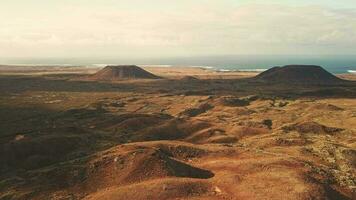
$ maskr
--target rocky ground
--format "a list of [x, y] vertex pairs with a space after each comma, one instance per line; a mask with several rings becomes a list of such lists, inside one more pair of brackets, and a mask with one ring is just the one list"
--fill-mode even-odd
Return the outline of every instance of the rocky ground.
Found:
[[[0, 76], [0, 199], [354, 199], [356, 194], [356, 100], [356, 88], [354, 84], [323, 87], [317, 86], [269, 85], [251, 82], [248, 74], [230, 74], [190, 70], [172, 69], [152, 69], [154, 73], [167, 78], [160, 80], [131, 80], [112, 82], [79, 81], [80, 74], [52, 74], [40, 75], [8, 74]], [[183, 78], [188, 75], [194, 75], [197, 79]]]

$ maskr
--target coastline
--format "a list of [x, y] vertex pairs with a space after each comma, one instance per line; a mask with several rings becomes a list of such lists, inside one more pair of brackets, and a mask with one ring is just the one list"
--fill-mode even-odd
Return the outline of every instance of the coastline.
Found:
[[[264, 71], [266, 69], [240, 69], [232, 70], [218, 69], [211, 66], [200, 66], [166, 65], [138, 65], [148, 71], [157, 75], [168, 78], [177, 79], [181, 78], [185, 76], [195, 76], [201, 79], [232, 79], [247, 78], [255, 76]], [[91, 74], [95, 73], [109, 64], [99, 64], [83, 66], [66, 64], [64, 65], [20, 65], [0, 65], [0, 75], [40, 75], [63, 74]], [[356, 81], [356, 73], [344, 73], [340, 74], [334, 74], [339, 77], [344, 79]]]

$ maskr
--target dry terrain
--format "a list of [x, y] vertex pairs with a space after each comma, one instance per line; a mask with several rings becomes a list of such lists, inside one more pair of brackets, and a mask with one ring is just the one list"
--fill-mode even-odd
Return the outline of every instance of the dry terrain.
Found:
[[[149, 80], [143, 79], [111, 81], [95, 81], [82, 78], [99, 70], [95, 68], [73, 67], [61, 68], [14, 67], [0, 66], [0, 200], [18, 199], [59, 200], [84, 199], [88, 200], [171, 199], [356, 199], [356, 82], [326, 86], [318, 85], [270, 84], [253, 80], [254, 72], [216, 72], [199, 68], [179, 67], [174, 68], [154, 67], [143, 68], [162, 78]], [[354, 75], [341, 75], [343, 79], [355, 80]]]

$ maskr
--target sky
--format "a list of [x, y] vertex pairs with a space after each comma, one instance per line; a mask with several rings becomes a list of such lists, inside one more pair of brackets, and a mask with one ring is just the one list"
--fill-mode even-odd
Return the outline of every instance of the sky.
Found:
[[356, 55], [356, 0], [180, 0], [63, 0], [59, 1], [49, 0], [0, 0], [0, 57], [10, 58], [23, 57], [47, 58], [64, 57], [123, 57], [134, 58], [188, 56], [230, 55], [332, 55]]

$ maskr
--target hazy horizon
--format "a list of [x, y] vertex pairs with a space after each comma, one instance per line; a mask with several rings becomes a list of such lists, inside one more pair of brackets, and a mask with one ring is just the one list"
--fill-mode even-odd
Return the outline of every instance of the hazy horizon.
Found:
[[132, 59], [157, 58], [235, 55], [346, 55], [355, 54], [356, 38], [356, 2], [352, 0], [333, 1], [329, 0], [301, 0], [297, 1], [289, 0], [243, 0], [239, 1], [229, 0], [210, 1], [206, 0], [197, 0], [193, 2], [188, 0], [174, 1], [154, 0], [149, 2], [140, 0], [122, 1], [108, 0], [104, 1], [94, 0], [90, 1], [78, 0], [51, 1], [37, 0], [2, 0], [0, 8], [0, 22], [2, 26], [0, 30], [0, 56], [3, 60], [7, 58], [33, 58], [106, 58], [115, 57]]
[[52, 58], [16, 58], [8, 59], [0, 58], [0, 64], [17, 65], [42, 65], [79, 66], [90, 66], [94, 67], [110, 65], [130, 64], [141, 65], [158, 65], [181, 66], [193, 66], [206, 67], [217, 70], [244, 70], [267, 69], [276, 66], [282, 66], [291, 64], [308, 65], [318, 65], [335, 74], [350, 73], [356, 73], [356, 56], [352, 55], [212, 55], [208, 56], [162, 57], [138, 58], [116, 57], [94, 57]]

